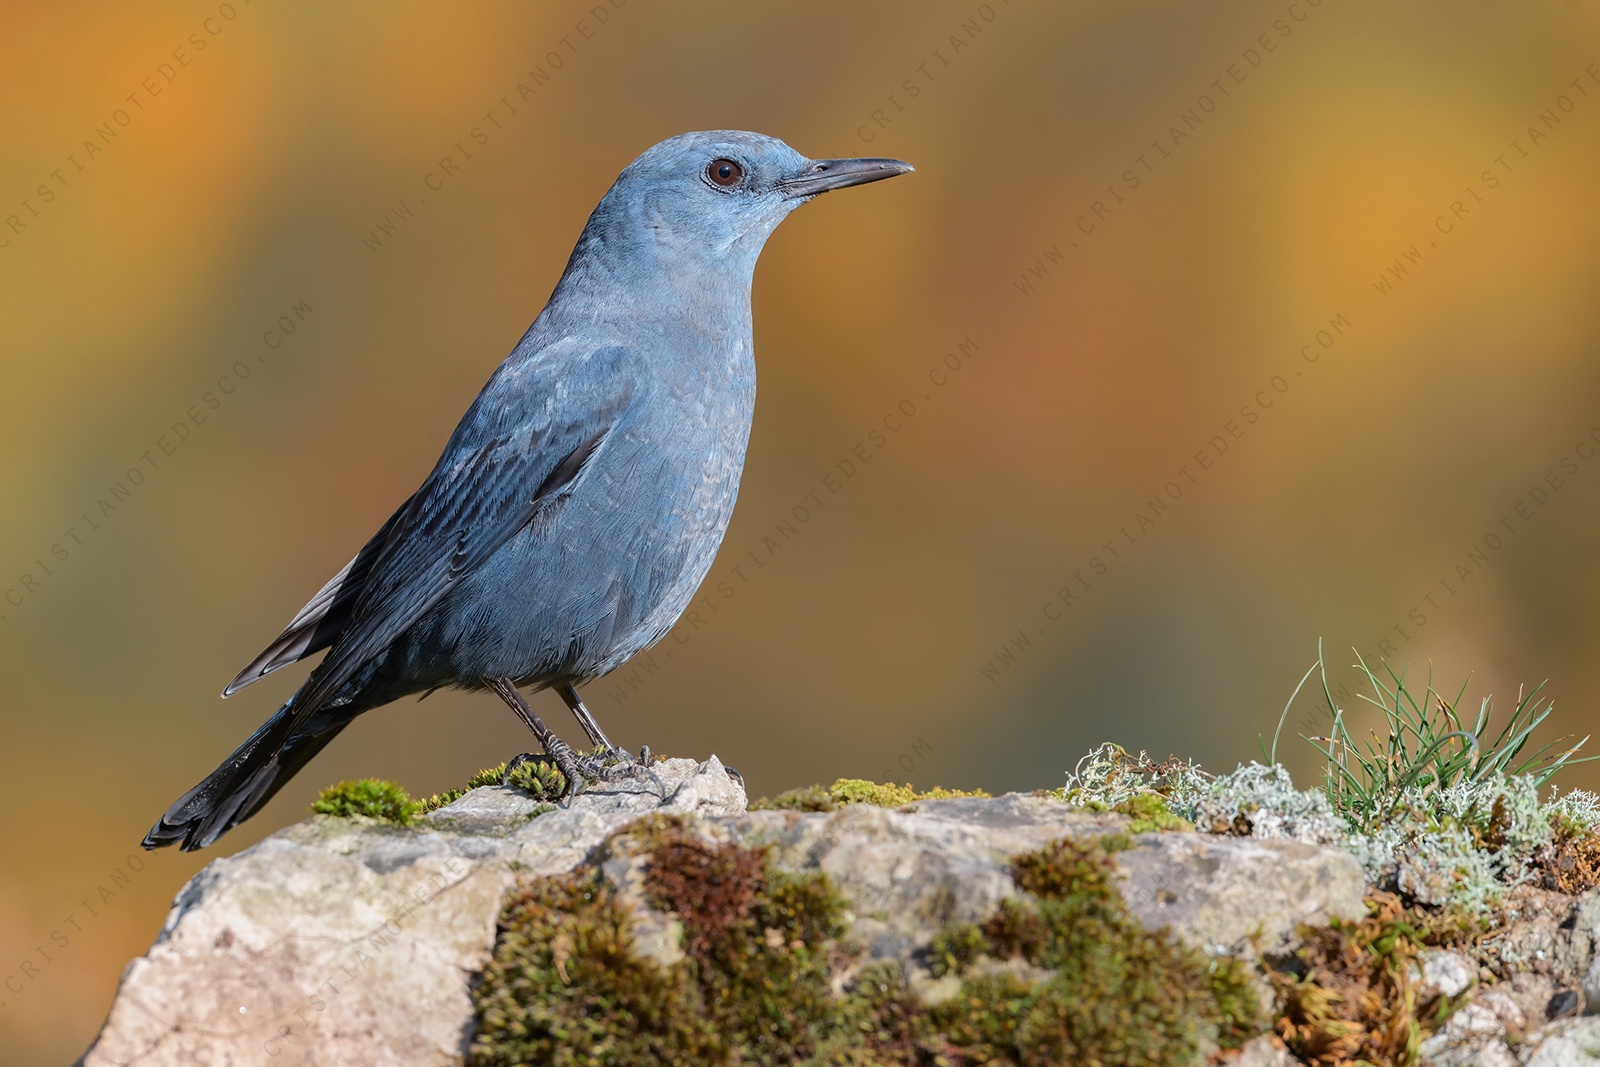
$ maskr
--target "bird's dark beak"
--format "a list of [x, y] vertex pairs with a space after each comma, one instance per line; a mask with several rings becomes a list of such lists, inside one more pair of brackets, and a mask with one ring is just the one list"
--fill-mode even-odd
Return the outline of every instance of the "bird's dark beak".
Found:
[[879, 158], [818, 159], [811, 162], [798, 174], [776, 182], [776, 189], [786, 198], [809, 198], [828, 191], [869, 183], [913, 172], [914, 168], [909, 164], [899, 160]]

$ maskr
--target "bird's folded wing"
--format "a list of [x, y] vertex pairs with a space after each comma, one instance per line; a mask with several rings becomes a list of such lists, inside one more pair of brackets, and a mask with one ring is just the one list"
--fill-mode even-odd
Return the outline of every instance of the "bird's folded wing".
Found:
[[[621, 349], [607, 349], [561, 369], [548, 364], [496, 375], [465, 416], [432, 474], [348, 568], [352, 575], [373, 546], [359, 589], [349, 595], [348, 619], [329, 652], [294, 700], [296, 721], [312, 714], [372, 657], [378, 654], [532, 519], [574, 486], [632, 401], [638, 376], [636, 360]], [[330, 608], [347, 594], [343, 588], [327, 598]], [[302, 612], [302, 616], [324, 597], [326, 589]]]

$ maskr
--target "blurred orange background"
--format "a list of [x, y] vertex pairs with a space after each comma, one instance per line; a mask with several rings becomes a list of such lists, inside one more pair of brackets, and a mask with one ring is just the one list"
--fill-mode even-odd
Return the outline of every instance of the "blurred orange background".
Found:
[[[1356, 649], [1510, 703], [1519, 683], [1550, 679], [1554, 735], [1589, 731], [1599, 687], [1600, 511], [1600, 18], [1592, 5], [1181, 3], [658, 4], [294, 5], [201, 3], [7, 5], [1, 37], [0, 246], [6, 417], [0, 421], [0, 633], [9, 842], [0, 872], [0, 1064], [60, 1062], [82, 1052], [104, 1017], [121, 967], [155, 938], [174, 892], [201, 866], [301, 817], [317, 789], [342, 777], [381, 774], [425, 795], [529, 746], [523, 729], [493, 698], [447, 693], [374, 712], [350, 729], [260, 815], [207, 854], [137, 852], [153, 818], [255, 728], [304, 674], [289, 669], [224, 705], [216, 693], [423, 478], [462, 411], [543, 304], [587, 215], [619, 170], [651, 143], [684, 130], [731, 127], [773, 133], [809, 155], [897, 155], [917, 174], [808, 205], [775, 234], [756, 276], [759, 409], [735, 521], [701, 599], [654, 655], [589, 688], [589, 703], [614, 739], [737, 765], [756, 795], [846, 775], [1003, 790], [1050, 786], [1102, 739], [1226, 768], [1254, 755], [1322, 639], [1341, 679]], [[1292, 738], [1283, 749], [1302, 784], [1316, 782], [1314, 752]], [[1295, 713], [1285, 735], [1316, 731], [1317, 715]], [[1579, 767], [1565, 785], [1600, 787], [1600, 772]], [[564, 733], [572, 725], [551, 696], [538, 698]]]

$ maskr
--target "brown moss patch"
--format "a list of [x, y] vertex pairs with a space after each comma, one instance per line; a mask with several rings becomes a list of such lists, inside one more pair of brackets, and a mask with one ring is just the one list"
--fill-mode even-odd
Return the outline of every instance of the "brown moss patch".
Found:
[[839, 1005], [830, 988], [832, 944], [842, 932], [843, 903], [827, 878], [820, 873], [796, 874], [771, 867], [768, 850], [733, 844], [710, 845], [680, 827], [659, 832], [645, 864], [645, 889], [655, 906], [675, 913], [685, 928], [685, 944], [705, 1013], [718, 1032], [747, 1059], [761, 1063], [803, 1062], [840, 1030]]
[[686, 917], [687, 951], [701, 960], [748, 922], [768, 873], [765, 853], [736, 846], [713, 847], [680, 832], [663, 834], [661, 841], [652, 848], [646, 882], [655, 905]]
[[1471, 944], [1482, 931], [1477, 921], [1463, 915], [1407, 908], [1395, 894], [1375, 892], [1368, 899], [1368, 916], [1354, 923], [1335, 921], [1326, 927], [1302, 928], [1303, 946], [1294, 954], [1287, 971], [1272, 976], [1283, 1006], [1275, 1030], [1291, 1051], [1313, 1067], [1346, 1067], [1353, 1064], [1398, 1065], [1414, 1063], [1422, 1040], [1442, 1026], [1452, 1012], [1466, 1000], [1466, 994], [1452, 999], [1420, 988], [1420, 951], [1423, 946], [1462, 947]]
[[531, 1063], [584, 1067], [618, 1064], [724, 1062], [728, 1050], [704, 1017], [695, 987], [681, 968], [663, 968], [635, 954], [629, 932], [630, 918], [603, 880], [591, 873], [534, 880], [512, 897], [502, 913], [493, 957], [473, 995], [481, 1023], [471, 1049], [471, 1062], [480, 1067], [507, 1067]]
[[1571, 895], [1579, 895], [1600, 884], [1600, 837], [1591, 830], [1561, 819], [1556, 825], [1553, 839], [1534, 860], [1539, 887]]

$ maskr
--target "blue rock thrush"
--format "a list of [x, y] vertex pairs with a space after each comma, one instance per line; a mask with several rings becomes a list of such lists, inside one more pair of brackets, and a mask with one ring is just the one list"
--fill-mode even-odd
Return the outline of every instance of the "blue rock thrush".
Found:
[[[525, 722], [575, 790], [609, 761], [633, 759], [611, 745], [575, 692], [662, 638], [684, 610], [712, 563], [733, 510], [752, 420], [755, 388], [751, 300], [754, 265], [767, 238], [791, 210], [824, 192], [905, 174], [911, 166], [889, 159], [808, 159], [776, 139], [746, 131], [687, 133], [653, 146], [624, 170], [590, 217], [546, 306], [464, 415], [430, 475], [356, 555], [224, 691], [226, 697], [285, 665], [328, 649], [301, 689], [207, 778], [176, 801], [144, 839], [143, 847], [202, 848], [249, 817], [357, 715], [401, 697], [446, 686], [493, 690]], [[608, 761], [581, 757], [547, 728], [518, 690], [554, 688]]]

